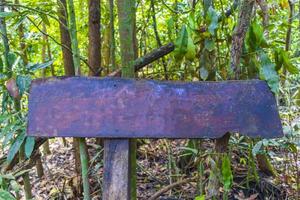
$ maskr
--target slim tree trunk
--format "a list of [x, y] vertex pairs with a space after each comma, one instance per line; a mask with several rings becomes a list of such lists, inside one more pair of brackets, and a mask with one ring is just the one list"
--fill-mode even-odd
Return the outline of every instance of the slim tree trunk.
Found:
[[[4, 57], [4, 69], [0, 70], [2, 71], [3, 70], [8, 73], [9, 78], [12, 74], [10, 68], [11, 70], [11, 67], [8, 61], [8, 56], [10, 49], [9, 51], [9, 46], [7, 34], [7, 30], [6, 25], [5, 18], [0, 18], [0, 25], [2, 41], [3, 41], [4, 50], [3, 55], [4, 53], [3, 59]], [[4, 6], [0, 6], [0, 12], [4, 12]], [[5, 0], [1, 0], [1, 4], [4, 5], [5, 5]]]
[[110, 34], [110, 58], [111, 70], [113, 71], [117, 69], [116, 65], [115, 56], [115, 45], [116, 47], [115, 40], [115, 36], [114, 19], [114, 1], [112, 0], [108, 0], [109, 2], [109, 8], [110, 24], [109, 23], [110, 32], [111, 36]]
[[76, 21], [74, 4], [73, 0], [68, 0], [67, 6], [68, 4], [69, 20], [69, 26], [71, 39], [71, 43], [73, 52], [73, 60], [75, 69], [75, 73], [76, 75], [80, 75], [80, 52], [78, 47], [77, 30]]
[[88, 25], [89, 31], [89, 43], [88, 58], [88, 62], [91, 68], [93, 68], [95, 72], [100, 72], [96, 74], [95, 74], [90, 69], [89, 75], [94, 76], [100, 76], [101, 62], [101, 44], [100, 23], [100, 15], [101, 17], [100, 8], [100, 0], [89, 0], [89, 27]]
[[290, 8], [288, 23], [288, 27], [286, 35], [285, 50], [288, 51], [290, 50], [291, 41], [292, 29], [292, 25], [294, 13], [294, 2], [290, 0], [288, 0], [289, 4], [289, 10]]

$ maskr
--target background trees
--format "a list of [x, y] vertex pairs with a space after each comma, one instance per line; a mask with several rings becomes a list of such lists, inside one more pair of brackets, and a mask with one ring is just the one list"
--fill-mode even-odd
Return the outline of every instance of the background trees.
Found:
[[[119, 0], [115, 2], [111, 0], [106, 1], [90, 0], [67, 1], [63, 0], [53, 1], [9, 1], [1, 0], [0, 5], [1, 54], [0, 65], [0, 99], [1, 104], [0, 127], [1, 155], [4, 159], [1, 163], [2, 173], [23, 169], [23, 173], [13, 174], [17, 178], [22, 175], [26, 181], [26, 168], [16, 168], [19, 159], [35, 158], [36, 149], [42, 142], [25, 137], [26, 126], [27, 94], [31, 79], [45, 76], [64, 75], [72, 76], [76, 74], [99, 76], [105, 76], [121, 68], [122, 76], [164, 80], [205, 81], [260, 78], [266, 80], [277, 98], [286, 135], [282, 140], [251, 140], [247, 138], [234, 136], [226, 137], [216, 141], [215, 150], [221, 153], [222, 164], [214, 164], [217, 159], [213, 156], [215, 152], [207, 152], [206, 141], [187, 141], [180, 147], [180, 159], [176, 159], [172, 152], [173, 142], [164, 140], [160, 143], [167, 151], [168, 184], [177, 181], [179, 173], [183, 177], [187, 169], [187, 163], [193, 163], [193, 170], [202, 176], [197, 182], [197, 195], [219, 196], [218, 186], [233, 185], [230, 176], [226, 179], [224, 174], [232, 174], [228, 160], [235, 166], [233, 152], [239, 151], [244, 159], [238, 160], [248, 166], [247, 180], [257, 180], [259, 176], [256, 172], [255, 161], [265, 173], [277, 176], [277, 181], [291, 186], [291, 192], [294, 196], [299, 186], [298, 154], [299, 150], [299, 101], [300, 96], [299, 83], [300, 5], [298, 0], [216, 0], [175, 0], [161, 1], [149, 0], [125, 1]], [[175, 51], [135, 71], [132, 67], [144, 61], [144, 59], [137, 60], [153, 50], [171, 42], [175, 45]], [[0, 183], [1, 191], [14, 189], [13, 195], [18, 196], [19, 190], [13, 187], [15, 177], [4, 177]], [[270, 163], [270, 158], [274, 159], [281, 156], [289, 162], [283, 169], [277, 167], [281, 162]], [[80, 157], [75, 153], [76, 166], [80, 166]], [[210, 169], [209, 176], [205, 175], [204, 169]], [[174, 45], [170, 44], [169, 52], [173, 50]], [[280, 152], [279, 156], [275, 156], [275, 152]], [[78, 145], [73, 146], [78, 149]], [[80, 168], [76, 170], [80, 173]]]

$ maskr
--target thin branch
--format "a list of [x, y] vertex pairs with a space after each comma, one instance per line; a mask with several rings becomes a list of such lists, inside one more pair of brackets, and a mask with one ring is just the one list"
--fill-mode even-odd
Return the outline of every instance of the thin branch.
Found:
[[160, 196], [170, 190], [174, 188], [182, 185], [185, 184], [192, 182], [195, 182], [197, 179], [197, 177], [191, 177], [193, 178], [188, 178], [178, 181], [163, 188], [158, 191], [147, 200], [155, 200], [159, 198], [159, 196]]

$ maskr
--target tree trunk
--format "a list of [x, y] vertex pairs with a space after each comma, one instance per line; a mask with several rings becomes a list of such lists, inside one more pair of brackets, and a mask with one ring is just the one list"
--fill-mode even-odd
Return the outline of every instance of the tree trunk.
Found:
[[248, 29], [250, 25], [252, 13], [255, 2], [255, 0], [244, 0], [242, 3], [239, 14], [238, 22], [234, 30], [234, 32], [232, 38], [231, 57], [230, 61], [230, 65], [233, 75], [229, 78], [238, 80], [240, 76], [241, 71], [240, 68], [240, 60], [242, 53], [242, 49], [245, 37]]
[[[7, 35], [7, 30], [6, 25], [5, 18], [0, 18], [0, 25], [2, 41], [3, 41], [4, 51], [3, 55], [4, 61], [4, 69], [0, 69], [0, 71], [1, 71], [5, 70], [3, 71], [7, 72], [7, 73], [10, 78], [12, 74], [11, 71], [11, 67], [8, 61], [8, 55], [10, 50], [9, 49], [9, 45]], [[0, 6], [0, 12], [4, 12], [4, 6]], [[1, 4], [4, 5], [5, 5], [5, 0], [1, 0]]]
[[115, 36], [114, 19], [114, 1], [112, 0], [108, 0], [109, 2], [109, 6], [110, 22], [109, 26], [110, 30], [110, 48], [110, 58], [111, 70], [113, 71], [117, 69], [116, 65], [115, 56], [115, 50], [116, 46], [115, 41]]
[[77, 32], [76, 20], [75, 13], [74, 3], [73, 0], [68, 0], [67, 6], [68, 4], [69, 20], [69, 27], [71, 39], [71, 44], [73, 52], [73, 59], [75, 71], [75, 75], [80, 75], [80, 53], [78, 45]]
[[[90, 67], [94, 69], [92, 72], [90, 69], [89, 75], [94, 76], [100, 76], [101, 62], [101, 44], [100, 23], [100, 14], [101, 16], [100, 9], [100, 0], [89, 0], [89, 37], [88, 62], [90, 66]], [[97, 74], [93, 73], [93, 71], [98, 72]]]
[[72, 48], [71, 43], [70, 32], [69, 34], [67, 19], [68, 17], [66, 9], [66, 0], [58, 0], [58, 15], [60, 22], [61, 22], [59, 26], [60, 28], [60, 34], [62, 47], [63, 59], [65, 74], [67, 76], [74, 76], [75, 74], [74, 61], [73, 63], [72, 52], [70, 51]]

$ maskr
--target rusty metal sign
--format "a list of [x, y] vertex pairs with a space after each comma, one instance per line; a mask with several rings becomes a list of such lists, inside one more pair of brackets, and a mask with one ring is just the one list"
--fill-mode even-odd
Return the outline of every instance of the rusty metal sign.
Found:
[[266, 138], [282, 136], [282, 128], [274, 97], [265, 82], [258, 80], [211, 82], [165, 82], [149, 80], [139, 80], [115, 78], [69, 77], [60, 78], [39, 79], [32, 82], [29, 100], [28, 135], [32, 136], [47, 137], [90, 137], [113, 138], [217, 138], [228, 132], [236, 132], [253, 137], [260, 136]]

